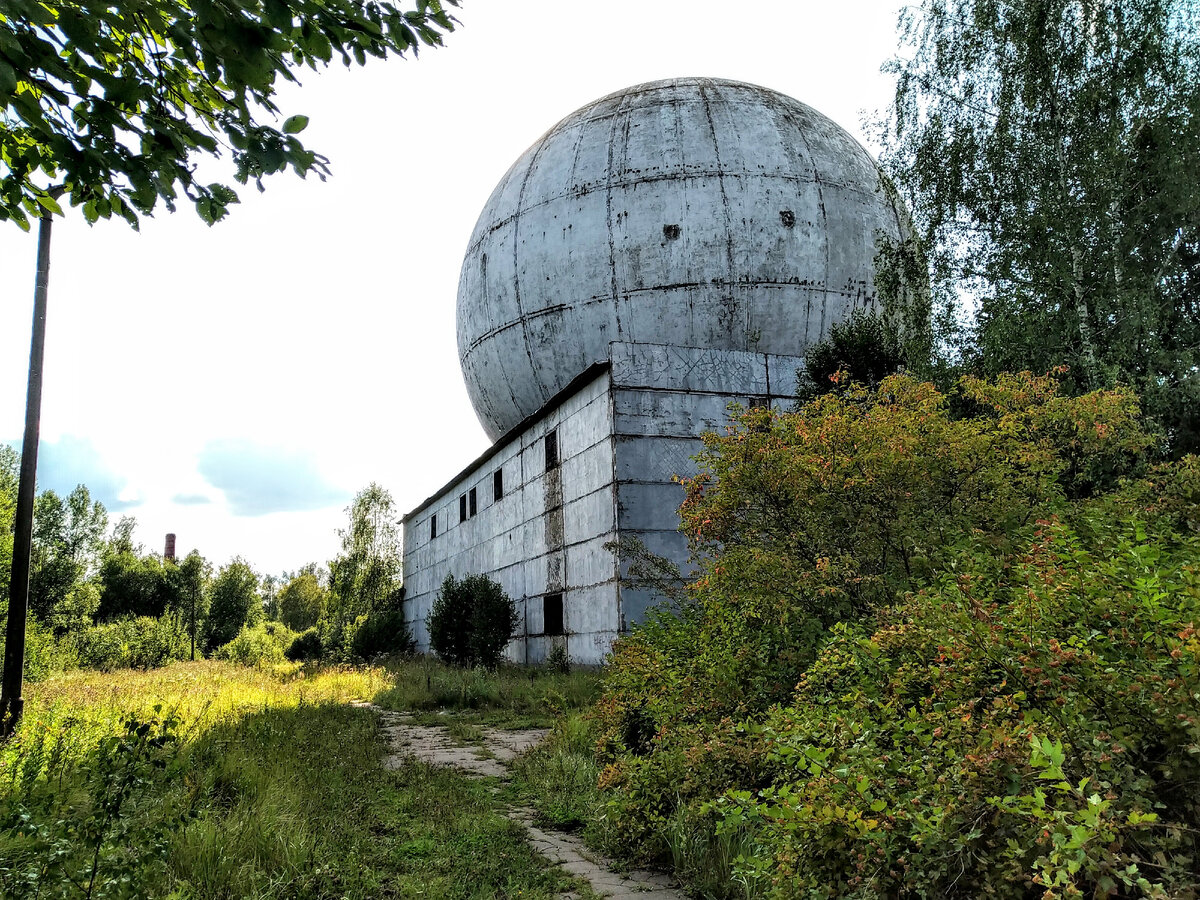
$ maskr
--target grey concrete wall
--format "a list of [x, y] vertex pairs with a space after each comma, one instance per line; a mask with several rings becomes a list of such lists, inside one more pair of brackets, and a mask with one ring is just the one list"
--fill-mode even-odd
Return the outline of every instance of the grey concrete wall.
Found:
[[[678, 508], [685, 496], [682, 486], [672, 481], [674, 476], [694, 476], [697, 467], [692, 457], [702, 449], [700, 434], [721, 429], [727, 424], [731, 402], [747, 407], [751, 399], [766, 399], [776, 408], [790, 405], [796, 393], [796, 372], [803, 364], [803, 358], [750, 352], [614, 342], [610, 347], [613, 395], [618, 530], [622, 537], [636, 537], [652, 552], [673, 561], [685, 574], [689, 569], [686, 539], [678, 530]], [[646, 591], [625, 586], [621, 590], [621, 612], [625, 629], [643, 620], [648, 608], [660, 599]]]
[[[660, 599], [639, 588], [619, 587], [616, 558], [604, 545], [620, 535], [638, 538], [651, 551], [688, 570], [687, 543], [678, 529], [678, 508], [685, 494], [673, 478], [695, 474], [701, 434], [727, 425], [730, 404], [766, 399], [778, 407], [792, 403], [800, 358], [751, 352], [614, 342], [609, 347], [610, 366], [498, 444], [488, 456], [405, 517], [404, 564], [407, 620], [421, 650], [429, 650], [425, 619], [444, 577], [483, 573], [495, 578], [518, 603], [521, 616], [519, 635], [506, 650], [509, 660], [540, 663], [556, 641], [564, 641], [572, 661], [598, 665], [617, 635], [645, 618], [646, 610]], [[545, 636], [542, 603], [547, 593], [563, 594], [565, 637]], [[560, 465], [548, 472], [545, 468], [544, 437], [557, 429]], [[477, 514], [460, 523], [460, 498], [474, 488], [477, 493]], [[492, 474], [503, 467], [506, 492], [499, 502], [492, 502]], [[430, 539], [429, 519], [437, 516], [438, 536]]]
[[[565, 641], [570, 659], [581, 664], [599, 664], [619, 630], [615, 556], [602, 545], [614, 539], [616, 525], [613, 482], [612, 404], [607, 371], [603, 371], [547, 413], [510, 436], [475, 468], [467, 471], [405, 517], [404, 542], [405, 611], [407, 622], [421, 650], [429, 650], [425, 619], [446, 575], [486, 574], [498, 581], [518, 604], [519, 634], [506, 649], [506, 656], [514, 662], [541, 662], [556, 639], [544, 635], [542, 601], [545, 593], [560, 592], [563, 596]], [[556, 428], [560, 466], [546, 471], [544, 437]], [[477, 493], [477, 514], [460, 523], [460, 498], [474, 488]], [[499, 502], [493, 502], [493, 472], [502, 467], [505, 491]], [[430, 539], [429, 519], [437, 516], [438, 535]]]

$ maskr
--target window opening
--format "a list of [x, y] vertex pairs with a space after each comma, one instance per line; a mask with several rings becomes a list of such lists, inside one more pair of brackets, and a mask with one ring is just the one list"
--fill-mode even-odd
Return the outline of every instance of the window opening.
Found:
[[493, 502], [499, 501], [502, 497], [504, 493], [503, 476], [503, 470], [501, 469], [493, 473]]
[[459, 503], [459, 507], [460, 523], [465, 522], [468, 517], [467, 512], [467, 495], [465, 494], [460, 496]]
[[565, 635], [564, 622], [563, 596], [560, 592], [545, 595], [543, 599], [543, 634], [548, 635]]
[[432, 540], [437, 537], [437, 529], [436, 514], [429, 519], [430, 525], [430, 539]]
[[468, 495], [469, 517], [475, 517], [477, 513], [477, 489], [473, 487], [470, 490]]
[[556, 430], [551, 430], [545, 437], [544, 445], [545, 447], [545, 469], [548, 471], [556, 468], [559, 464], [559, 456]]

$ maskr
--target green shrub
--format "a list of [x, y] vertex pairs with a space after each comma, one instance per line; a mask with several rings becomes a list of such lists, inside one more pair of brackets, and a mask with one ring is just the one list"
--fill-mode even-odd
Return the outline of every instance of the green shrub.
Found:
[[886, 377], [900, 371], [905, 361], [899, 338], [878, 314], [857, 310], [848, 320], [831, 325], [828, 338], [810, 347], [806, 353], [804, 369], [800, 372], [800, 394], [803, 401], [819, 394], [837, 389], [837, 375], [842, 373], [851, 381], [872, 386], [877, 385]]
[[452, 575], [447, 575], [427, 619], [431, 645], [440, 658], [451, 664], [472, 667], [478, 665], [493, 669], [497, 666], [504, 648], [513, 635], [519, 619], [514, 602], [494, 580], [482, 575], [471, 575], [459, 581]]
[[285, 651], [285, 656], [288, 661], [301, 662], [313, 661], [321, 659], [323, 649], [320, 635], [315, 627], [311, 627], [297, 635]]
[[[376, 632], [375, 628], [368, 624], [371, 614], [361, 614], [351, 619], [339, 620], [325, 619], [317, 623], [317, 631], [322, 647], [322, 659], [326, 662], [341, 664], [351, 664], [366, 661], [367, 657], [362, 656], [360, 651], [364, 649], [370, 650], [375, 638], [382, 639], [384, 635]], [[360, 633], [365, 627], [367, 632], [360, 638]]]
[[1184, 897], [1200, 890], [1200, 707], [1200, 538], [1162, 531], [1131, 508], [1109, 502], [1083, 512], [1073, 524], [1051, 519], [1038, 526], [1024, 550], [1012, 557], [978, 544], [963, 548], [958, 569], [869, 623], [840, 626], [787, 705], [772, 712], [755, 736], [764, 749], [767, 784], [730, 790], [710, 808], [719, 816], [718, 833], [744, 835], [757, 847], [755, 857], [736, 864], [734, 875], [769, 896], [1029, 896], [1033, 886], [1047, 897], [1113, 896]]
[[123, 621], [119, 620], [115, 622], [98, 625], [78, 634], [75, 638], [80, 667], [106, 672], [129, 667], [128, 649], [122, 638], [123, 632]]
[[555, 643], [551, 648], [547, 656], [545, 665], [549, 671], [561, 674], [568, 674], [570, 671], [570, 661], [567, 649], [564, 643]]
[[249, 666], [266, 665], [283, 662], [285, 658], [285, 650], [295, 642], [296, 635], [280, 622], [265, 622], [254, 626], [243, 626], [234, 639], [218, 649], [215, 655], [216, 658]]
[[749, 409], [725, 435], [707, 435], [697, 478], [687, 479], [681, 519], [700, 569], [681, 601], [615, 644], [596, 714], [605, 845], [618, 855], [672, 860], [694, 890], [713, 896], [877, 897], [882, 896], [1192, 896], [1200, 818], [1200, 728], [1198, 677], [1200, 465], [1193, 459], [1112, 491], [1122, 478], [1143, 474], [1148, 443], [1133, 396], [1123, 389], [1062, 398], [1053, 380], [1025, 374], [987, 382], [964, 378], [953, 397], [904, 376], [822, 395], [794, 413]]
[[[53, 629], [44, 625], [34, 616], [30, 615], [27, 622], [24, 664], [24, 679], [30, 682], [36, 682], [52, 675], [71, 670], [79, 665], [78, 653], [72, 635], [55, 636]], [[0, 633], [0, 656], [4, 653], [4, 635]], [[0, 619], [0, 625], [5, 624]]]
[[373, 611], [358, 622], [351, 641], [352, 652], [356, 658], [367, 661], [383, 656], [411, 653], [415, 648], [415, 644], [407, 629], [402, 610], [397, 608]]
[[121, 619], [90, 628], [73, 635], [80, 667], [108, 671], [121, 668], [157, 668], [186, 657], [188, 650], [187, 634], [168, 616], [158, 618], [142, 617]]

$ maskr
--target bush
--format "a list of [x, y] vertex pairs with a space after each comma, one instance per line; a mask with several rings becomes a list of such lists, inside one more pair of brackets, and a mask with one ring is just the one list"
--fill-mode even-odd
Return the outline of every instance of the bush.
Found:
[[548, 670], [555, 673], [564, 674], [569, 674], [570, 670], [570, 661], [567, 649], [564, 643], [555, 643], [551, 648], [547, 656], [545, 665]]
[[285, 659], [294, 662], [303, 662], [319, 660], [322, 656], [323, 648], [321, 638], [316, 628], [312, 627], [297, 635], [285, 651]]
[[254, 626], [262, 617], [262, 608], [259, 598], [259, 578], [242, 558], [235, 558], [218, 573], [211, 586], [209, 610], [204, 623], [204, 646], [211, 652], [235, 639], [245, 626]]
[[[36, 682], [56, 674], [76, 668], [79, 663], [74, 638], [70, 635], [55, 637], [53, 629], [44, 625], [34, 615], [29, 615], [27, 622], [24, 664], [24, 679], [30, 682]], [[3, 654], [5, 635], [0, 632], [0, 658]], [[0, 617], [0, 630], [7, 623]]]
[[1072, 525], [1054, 518], [1039, 525], [1020, 554], [1009, 556], [979, 543], [962, 547], [957, 570], [868, 623], [842, 625], [803, 678], [791, 703], [772, 712], [757, 735], [767, 772], [761, 788], [730, 790], [714, 805], [718, 833], [742, 833], [757, 849], [756, 858], [737, 862], [733, 877], [774, 897], [776, 878], [786, 876], [789, 891], [806, 896], [1030, 896], [1032, 884], [1047, 897], [1114, 896], [1185, 897], [1200, 889], [1195, 861], [1200, 855], [1200, 716], [1194, 698], [1200, 695], [1200, 537], [1171, 535], [1133, 508], [1109, 502], [1081, 512]]
[[963, 380], [952, 397], [903, 376], [822, 395], [794, 413], [749, 409], [725, 435], [707, 435], [697, 477], [687, 480], [681, 519], [700, 569], [680, 603], [616, 642], [596, 713], [605, 838], [619, 855], [670, 858], [695, 890], [714, 896], [876, 897], [881, 896], [1192, 896], [1200, 819], [1200, 734], [1194, 698], [1200, 690], [1200, 578], [1196, 566], [1200, 465], [1193, 459], [1112, 491], [1119, 479], [1143, 472], [1148, 441], [1133, 396], [1123, 389], [1062, 398], [1052, 379], [1025, 375]]
[[365, 618], [361, 617], [351, 641], [352, 653], [361, 660], [368, 661], [383, 656], [411, 653], [415, 648], [415, 644], [406, 627], [403, 612], [399, 609], [371, 611]]
[[519, 619], [514, 602], [494, 580], [482, 575], [470, 575], [460, 581], [448, 574], [427, 618], [431, 646], [441, 659], [455, 665], [472, 667], [478, 665], [493, 669], [497, 666], [504, 648], [513, 635]]
[[296, 638], [295, 634], [280, 622], [266, 622], [253, 626], [243, 626], [234, 639], [218, 649], [215, 654], [216, 658], [249, 666], [268, 665], [283, 662], [285, 658], [285, 648], [290, 648]]
[[186, 657], [188, 653], [188, 635], [168, 616], [157, 618], [143, 616], [123, 619], [92, 627], [73, 636], [80, 667], [109, 671], [120, 668], [158, 668]]
[[800, 400], [807, 400], [821, 393], [837, 389], [838, 374], [842, 372], [847, 380], [876, 387], [885, 377], [897, 373], [904, 365], [904, 354], [899, 339], [879, 315], [859, 310], [854, 312], [848, 320], [832, 325], [827, 339], [810, 347], [805, 358], [805, 367], [800, 373]]

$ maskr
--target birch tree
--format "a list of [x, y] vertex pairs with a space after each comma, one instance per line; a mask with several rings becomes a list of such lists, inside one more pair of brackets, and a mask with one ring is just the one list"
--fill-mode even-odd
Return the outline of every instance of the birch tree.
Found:
[[884, 165], [911, 207], [940, 301], [973, 314], [965, 362], [988, 375], [1003, 370], [1069, 368], [1066, 385], [1080, 392], [1121, 382], [1136, 387], [1175, 454], [1200, 448], [1200, 77], [1200, 41], [1195, 0], [925, 0], [901, 16], [901, 52], [887, 67], [896, 77], [895, 98], [885, 124]]

